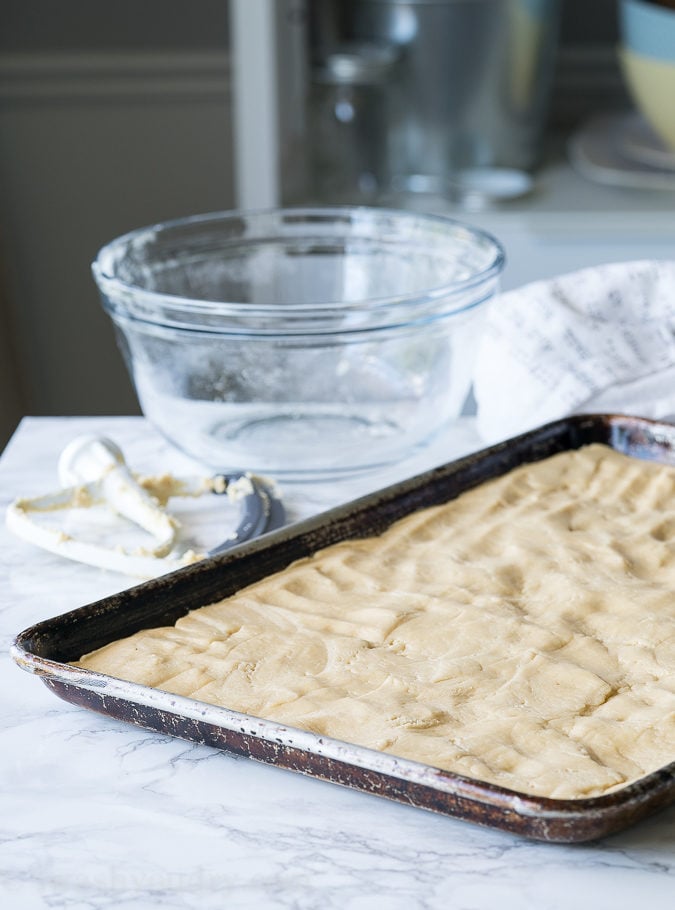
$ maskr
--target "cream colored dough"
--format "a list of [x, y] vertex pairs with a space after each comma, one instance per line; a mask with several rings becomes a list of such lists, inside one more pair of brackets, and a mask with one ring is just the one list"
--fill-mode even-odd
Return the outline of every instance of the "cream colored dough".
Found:
[[411, 759], [527, 793], [574, 799], [606, 793], [675, 759], [675, 468], [631, 459], [597, 444], [517, 469], [450, 502], [406, 517], [377, 538], [336, 544], [223, 601], [192, 612], [171, 627], [144, 631], [81, 658], [80, 666]]

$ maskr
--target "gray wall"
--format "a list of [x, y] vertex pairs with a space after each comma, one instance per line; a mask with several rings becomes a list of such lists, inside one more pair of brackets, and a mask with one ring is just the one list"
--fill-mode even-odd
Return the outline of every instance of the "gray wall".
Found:
[[561, 0], [561, 29], [556, 78], [551, 103], [551, 128], [568, 132], [595, 112], [629, 105], [629, 99], [620, 73], [616, 50], [619, 39], [618, 12], [619, 0]]
[[563, 45], [593, 45], [614, 44], [618, 37], [617, 16], [618, 0], [562, 0], [562, 12], [561, 37]]
[[0, 37], [0, 52], [69, 51], [105, 51], [136, 48], [142, 50], [187, 48], [195, 50], [221, 49], [226, 45], [228, 27], [227, 0], [115, 0], [114, 4], [100, 0], [3, 0], [2, 5]]
[[226, 3], [212, 0], [118, 0], [113, 4], [90, 0], [3, 0], [0, 27], [0, 400], [0, 445], [21, 414], [115, 414], [136, 412], [137, 406], [108, 322], [99, 305], [89, 268], [97, 249], [109, 239], [132, 228], [158, 220], [230, 206], [233, 201]]

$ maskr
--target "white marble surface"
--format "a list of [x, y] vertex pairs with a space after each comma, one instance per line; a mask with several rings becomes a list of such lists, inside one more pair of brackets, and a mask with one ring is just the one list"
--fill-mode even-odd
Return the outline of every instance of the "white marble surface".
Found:
[[[93, 908], [266, 908], [363, 910], [367, 908], [481, 910], [648, 907], [653, 910], [675, 907], [675, 806], [603, 842], [579, 846], [544, 845], [392, 803], [202, 747], [136, 729], [61, 702], [38, 681], [12, 664], [7, 652], [13, 636], [28, 625], [119, 590], [131, 583], [124, 577], [60, 559], [13, 538], [4, 528], [0, 529], [0, 717], [0, 891], [3, 908]], [[104, 432], [121, 444], [132, 467], [146, 471], [195, 467], [167, 447], [140, 418], [25, 419], [0, 461], [0, 507], [16, 496], [46, 492], [56, 487], [56, 459], [64, 444], [81, 432]], [[292, 517], [300, 517], [451, 456], [477, 445], [470, 426], [465, 426], [416, 461], [384, 475], [318, 488], [297, 485], [283, 490]]]

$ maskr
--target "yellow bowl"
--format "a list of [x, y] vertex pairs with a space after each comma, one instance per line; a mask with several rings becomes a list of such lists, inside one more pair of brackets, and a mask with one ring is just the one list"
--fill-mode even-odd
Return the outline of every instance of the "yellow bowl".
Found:
[[638, 54], [623, 46], [618, 52], [625, 80], [637, 107], [655, 132], [671, 150], [675, 151], [675, 62], [655, 59]]

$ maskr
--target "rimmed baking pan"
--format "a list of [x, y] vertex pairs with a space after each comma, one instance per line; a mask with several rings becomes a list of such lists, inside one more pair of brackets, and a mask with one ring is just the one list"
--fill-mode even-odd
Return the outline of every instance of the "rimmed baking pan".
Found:
[[35, 625], [18, 635], [11, 650], [19, 666], [42, 677], [48, 688], [67, 701], [146, 728], [181, 737], [408, 804], [545, 841], [582, 842], [614, 833], [675, 800], [675, 762], [622, 788], [602, 796], [582, 799], [554, 799], [524, 794], [383, 753], [72, 666], [68, 663], [110, 642], [146, 628], [169, 625], [190, 611], [220, 599], [337, 541], [376, 535], [398, 519], [424, 507], [440, 504], [519, 465], [598, 441], [633, 457], [675, 464], [675, 427], [643, 419], [614, 415], [589, 415], [564, 419], [405, 481], [202, 562]]

